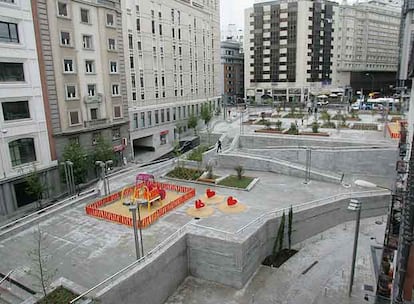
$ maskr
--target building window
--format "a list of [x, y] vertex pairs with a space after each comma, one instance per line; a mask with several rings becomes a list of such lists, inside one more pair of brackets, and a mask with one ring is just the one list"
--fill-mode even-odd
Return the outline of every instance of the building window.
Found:
[[138, 113], [134, 113], [133, 115], [134, 127], [136, 130], [138, 127]]
[[69, 122], [70, 126], [72, 126], [79, 125], [80, 123], [79, 112], [77, 111], [70, 111], [69, 114]]
[[122, 106], [114, 106], [114, 118], [122, 118], [121, 107]]
[[19, 165], [36, 161], [36, 156], [34, 143], [34, 139], [32, 138], [23, 138], [10, 142], [9, 144], [9, 148], [11, 159], [12, 166], [17, 166]]
[[161, 123], [164, 123], [165, 121], [165, 113], [164, 115], [165, 111], [164, 109], [161, 109]]
[[92, 97], [96, 95], [96, 85], [94, 84], [88, 84], [87, 86], [88, 96]]
[[137, 18], [136, 21], [136, 29], [139, 33], [140, 29], [140, 18]]
[[109, 38], [108, 41], [108, 49], [111, 50], [116, 50], [116, 40], [112, 38]]
[[74, 72], [74, 68], [73, 61], [72, 59], [64, 59], [64, 72], [67, 73], [72, 73]]
[[106, 25], [112, 27], [114, 26], [114, 15], [112, 14], [107, 14], [106, 17]]
[[119, 96], [120, 94], [119, 84], [112, 84], [112, 96]]
[[89, 14], [89, 10], [85, 9], [80, 8], [82, 9], [80, 9], [81, 18], [81, 22], [84, 23], [88, 23], [89, 25], [90, 21]]
[[140, 115], [140, 124], [141, 128], [144, 128], [145, 126], [145, 112], [141, 112]]
[[62, 2], [58, 2], [58, 15], [62, 17], [68, 17], [68, 12], [67, 3]]
[[94, 132], [92, 135], [92, 145], [96, 145], [101, 137], [101, 133], [99, 132]]
[[111, 61], [110, 64], [110, 72], [111, 74], [116, 73], [118, 73], [117, 66], [117, 62], [113, 61]]
[[93, 48], [92, 37], [93, 36], [87, 35], [83, 35], [82, 39], [83, 41], [83, 48], [86, 49], [91, 49]]
[[85, 63], [85, 69], [87, 74], [93, 74], [95, 72], [94, 65], [94, 61], [92, 60], [86, 60]]
[[155, 34], [155, 21], [153, 20], [151, 21], [152, 29], [152, 34]]
[[14, 102], [3, 102], [2, 105], [3, 115], [4, 121], [9, 121], [14, 120], [25, 119], [30, 118], [30, 113], [28, 101], [16, 101]]
[[117, 140], [121, 138], [121, 132], [120, 128], [116, 128], [112, 129], [112, 139], [113, 141]]
[[132, 100], [135, 101], [136, 101], [136, 95], [137, 97], [136, 93], [137, 94], [136, 92], [132, 92]]
[[91, 108], [90, 111], [90, 116], [91, 120], [97, 120], [98, 118], [98, 108]]
[[19, 43], [19, 38], [17, 24], [13, 23], [4, 22], [0, 21], [0, 42], [4, 42], [9, 43], [7, 42], [15, 43]]
[[173, 121], [177, 120], [176, 119], [176, 107], [173, 107]]
[[135, 74], [131, 74], [131, 80], [132, 88], [136, 88], [136, 79]]
[[168, 123], [170, 120], [170, 110], [168, 107], [166, 110], [166, 117]]
[[165, 145], [167, 142], [167, 134], [161, 134], [160, 137], [160, 145]]
[[61, 35], [61, 45], [66, 46], [70, 46], [71, 44], [70, 37], [70, 33], [68, 32], [63, 32], [62, 30]]
[[147, 120], [148, 126], [151, 126], [152, 124], [152, 111], [148, 111], [147, 114]]
[[67, 100], [76, 99], [76, 86], [74, 85], [66, 85], [66, 98]]
[[133, 49], [133, 38], [132, 34], [130, 34], [128, 35], [129, 49]]
[[130, 56], [130, 68], [133, 69], [134, 69], [134, 57], [132, 56]]
[[159, 24], [159, 35], [162, 36], [162, 24]]
[[142, 51], [142, 45], [141, 41], [139, 41], [137, 42], [138, 48], [139, 49], [137, 50]]
[[157, 110], [154, 111], [155, 119], [155, 124], [159, 124], [159, 111]]

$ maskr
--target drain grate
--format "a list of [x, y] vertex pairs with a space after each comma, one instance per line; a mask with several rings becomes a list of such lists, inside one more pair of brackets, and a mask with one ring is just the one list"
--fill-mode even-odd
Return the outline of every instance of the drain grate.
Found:
[[364, 289], [365, 291], [369, 291], [373, 292], [374, 290], [373, 286], [371, 285], [364, 284]]

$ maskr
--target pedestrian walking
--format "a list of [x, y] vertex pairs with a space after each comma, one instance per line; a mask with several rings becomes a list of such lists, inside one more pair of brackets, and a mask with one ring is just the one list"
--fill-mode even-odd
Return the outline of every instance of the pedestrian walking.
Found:
[[222, 151], [222, 144], [220, 140], [220, 138], [217, 142], [217, 153], [218, 153]]

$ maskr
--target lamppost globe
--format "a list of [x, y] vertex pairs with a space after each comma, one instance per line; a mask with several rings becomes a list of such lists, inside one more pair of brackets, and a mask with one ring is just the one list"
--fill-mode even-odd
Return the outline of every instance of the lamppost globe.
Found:
[[366, 188], [376, 188], [377, 186], [377, 185], [371, 182], [370, 182], [363, 180], [355, 180], [354, 183], [355, 185]]

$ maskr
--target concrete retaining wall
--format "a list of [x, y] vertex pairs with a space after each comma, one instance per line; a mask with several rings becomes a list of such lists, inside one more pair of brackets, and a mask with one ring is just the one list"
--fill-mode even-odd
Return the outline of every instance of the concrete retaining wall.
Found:
[[276, 146], [283, 147], [291, 146], [304, 147], [310, 146], [329, 147], [338, 147], [361, 146], [371, 146], [373, 145], [385, 147], [390, 145], [379, 144], [378, 142], [370, 143], [366, 142], [346, 141], [333, 140], [329, 138], [319, 138], [302, 136], [298, 136], [278, 135], [272, 134], [272, 136], [261, 136], [257, 135], [253, 136], [240, 136], [239, 143], [239, 147], [242, 148], [252, 149], [260, 147], [261, 148]]
[[[285, 162], [262, 157], [236, 154], [218, 154], [218, 167], [225, 168], [233, 168], [240, 164], [243, 164], [243, 168], [247, 170], [267, 171], [301, 178], [305, 178], [305, 173], [306, 169], [304, 165]], [[313, 168], [311, 168], [311, 179], [328, 182], [339, 183], [341, 180], [341, 175], [329, 173], [319, 172]]]
[[[241, 243], [234, 243], [227, 241], [214, 239], [206, 237], [190, 236], [188, 244], [190, 254], [189, 255], [190, 274], [196, 277], [217, 282], [237, 288], [242, 288], [259, 266], [266, 256], [271, 253], [280, 221], [280, 217], [269, 221], [252, 233]], [[347, 210], [349, 199], [330, 204], [297, 213], [294, 212], [293, 221], [293, 226], [292, 243], [295, 244], [335, 226], [355, 218], [355, 213]], [[371, 217], [385, 214], [389, 203], [390, 197], [389, 195], [378, 197], [360, 198], [363, 208], [361, 214], [362, 217]], [[287, 244], [287, 236], [285, 238]]]
[[145, 265], [138, 265], [134, 270], [120, 278], [115, 282], [97, 295], [102, 304], [125, 303], [123, 304], [132, 303], [159, 304], [164, 303], [169, 296], [173, 293], [188, 275], [188, 260], [186, 240], [186, 236], [182, 236], [181, 238], [169, 247], [159, 256], [153, 261]]
[[[219, 239], [209, 236], [203, 236], [190, 233], [182, 237], [168, 248], [152, 262], [146, 265], [138, 265], [134, 270], [120, 278], [114, 283], [98, 294], [98, 298], [104, 303], [134, 303], [161, 304], [172, 294], [185, 278], [189, 274], [199, 278], [213, 281], [237, 288], [242, 288], [253, 274], [266, 256], [270, 254], [277, 234], [280, 218], [276, 218], [263, 223], [259, 226], [249, 228], [239, 236], [243, 239], [234, 241]], [[295, 244], [337, 225], [355, 219], [355, 213], [347, 210], [349, 199], [345, 199], [333, 203], [294, 213], [292, 243]], [[362, 217], [371, 217], [385, 214], [390, 198], [389, 194], [375, 197], [359, 198], [362, 203]]]
[[[369, 174], [374, 175], [394, 177], [395, 173], [395, 165], [397, 158], [397, 149], [370, 149], [362, 149], [322, 150], [312, 150], [311, 155], [311, 167], [329, 172], [339, 172], [347, 174]], [[273, 159], [279, 159], [301, 164], [305, 166], [306, 160], [306, 149], [243, 149], [242, 151], [250, 154]]]

